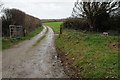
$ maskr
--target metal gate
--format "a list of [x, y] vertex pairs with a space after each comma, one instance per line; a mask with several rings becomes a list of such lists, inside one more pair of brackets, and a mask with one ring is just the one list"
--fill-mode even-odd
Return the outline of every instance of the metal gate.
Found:
[[14, 25], [9, 25], [10, 33], [10, 38], [16, 38], [14, 39], [19, 38], [20, 38], [24, 36], [24, 30], [22, 26]]

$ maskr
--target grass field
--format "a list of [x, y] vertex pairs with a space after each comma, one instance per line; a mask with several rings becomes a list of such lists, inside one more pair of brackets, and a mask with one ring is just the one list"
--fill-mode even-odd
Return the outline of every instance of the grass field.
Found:
[[31, 38], [38, 34], [41, 30], [42, 32], [43, 27], [40, 27], [30, 33], [24, 37], [19, 39], [8, 39], [6, 40], [2, 39], [2, 48], [3, 50], [8, 48], [24, 40], [30, 39]]
[[[73, 69], [77, 70], [78, 74], [83, 77], [86, 78], [117, 78], [118, 76], [118, 64], [119, 66], [118, 59], [118, 48], [111, 47], [107, 46], [108, 44], [117, 43], [119, 39], [118, 36], [113, 35], [107, 36], [103, 36], [102, 33], [100, 33], [92, 32], [94, 33], [79, 31], [71, 29], [65, 29], [63, 32], [62, 36], [59, 39], [58, 35], [55, 39], [55, 43], [58, 48], [63, 52], [66, 53], [63, 55], [65, 55], [68, 61], [71, 65], [70, 67]], [[45, 23], [43, 24], [52, 27], [55, 32], [59, 32], [59, 30], [60, 24], [63, 22], [53, 22], [49, 23]]]
[[54, 32], [59, 33], [60, 31], [60, 25], [64, 22], [50, 22], [46, 23], [43, 23], [43, 25], [50, 26], [53, 30]]

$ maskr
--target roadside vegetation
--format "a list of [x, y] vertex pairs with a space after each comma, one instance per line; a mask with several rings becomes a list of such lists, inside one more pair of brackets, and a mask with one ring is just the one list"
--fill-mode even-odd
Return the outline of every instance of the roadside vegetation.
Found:
[[[2, 14], [1, 18], [2, 22], [2, 49], [6, 49], [17, 43], [22, 41], [25, 40], [29, 39], [33, 37], [40, 32], [40, 31], [44, 28], [40, 26], [42, 26], [41, 21], [40, 19], [33, 16], [29, 15], [22, 11], [18, 9], [12, 8], [14, 9], [8, 9], [6, 8], [2, 10]], [[10, 34], [10, 30], [9, 27], [12, 23], [13, 24], [16, 26], [22, 26], [22, 27], [24, 31], [25, 32], [22, 32], [22, 31], [18, 34], [21, 35], [20, 33], [23, 33], [26, 35], [27, 36], [17, 39], [9, 39]], [[16, 34], [17, 33], [12, 33], [12, 35]]]
[[56, 45], [61, 51], [65, 53], [64, 55], [66, 59], [66, 64], [72, 64], [68, 66], [70, 67], [77, 72], [77, 76], [81, 76], [85, 78], [117, 78], [118, 76], [118, 36], [104, 36], [100, 33], [84, 33], [84, 32], [71, 29], [65, 29], [63, 33], [59, 39], [57, 36], [55, 41]]
[[[109, 36], [105, 36], [100, 32], [90, 32], [81, 30], [69, 29], [64, 29], [62, 35], [61, 35], [59, 39], [59, 36], [56, 36], [55, 39], [55, 43], [56, 47], [61, 53], [58, 55], [63, 55], [59, 58], [64, 58], [62, 62], [63, 62], [64, 66], [67, 66], [75, 72], [73, 73], [74, 77], [92, 78], [117, 78], [118, 76], [118, 64], [119, 66], [118, 59], [118, 46], [120, 45], [119, 43], [119, 39], [118, 35], [114, 34], [111, 32], [110, 31]], [[48, 26], [52, 27], [56, 32], [58, 29], [56, 31], [56, 26], [53, 25], [58, 25], [57, 28], [61, 28], [58, 26], [62, 25], [60, 23], [50, 22]], [[51, 26], [52, 25], [54, 26]]]
[[[63, 32], [61, 36], [56, 38], [55, 42], [57, 47], [61, 53], [59, 53], [63, 61], [64, 65], [67, 65], [72, 71], [70, 72], [75, 72], [73, 77], [92, 78], [118, 78], [119, 76], [119, 70], [118, 66], [120, 65], [118, 58], [119, 60], [119, 52], [118, 48], [120, 47], [120, 43], [119, 39], [120, 33], [120, 1], [116, 2], [92, 2], [84, 2], [84, 0], [78, 1], [80, 0], [78, 0], [75, 2], [75, 6], [73, 8], [72, 17], [66, 20], [63, 24], [63, 28], [64, 28]], [[104, 35], [107, 34], [106, 36]]]
[[40, 26], [43, 26], [41, 24], [41, 20], [40, 19], [33, 16], [29, 15], [22, 11], [18, 9], [3, 9], [3, 15], [1, 16], [2, 22], [2, 36], [5, 37], [9, 37], [10, 33], [9, 29], [9, 25], [12, 25], [13, 24], [17, 26], [19, 25], [23, 27], [23, 29], [27, 30], [26, 31], [26, 34], [28, 34]]
[[43, 23], [43, 25], [48, 26], [50, 26], [53, 30], [55, 33], [59, 33], [60, 31], [60, 25], [64, 22], [49, 22], [47, 23]]
[[39, 33], [39, 32], [43, 30], [43, 27], [40, 27], [36, 29], [28, 34], [24, 37], [17, 39], [5, 39], [3, 36], [2, 43], [2, 48], [3, 50], [9, 48], [14, 45], [24, 40], [27, 40], [33, 37]]

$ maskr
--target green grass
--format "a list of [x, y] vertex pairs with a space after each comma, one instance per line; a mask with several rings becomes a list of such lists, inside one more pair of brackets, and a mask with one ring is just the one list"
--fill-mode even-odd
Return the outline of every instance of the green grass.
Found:
[[42, 37], [37, 40], [35, 44], [33, 44], [33, 47], [37, 45], [37, 44], [41, 42], [41, 40], [43, 40], [46, 36], [48, 32], [48, 27], [45, 33]]
[[6, 39], [8, 40], [2, 39], [2, 48], [3, 50], [9, 48], [14, 45], [24, 40], [30, 39], [31, 38], [38, 34], [39, 32], [43, 30], [43, 27], [40, 27], [36, 29], [30, 33], [26, 35], [26, 36], [19, 39]]
[[71, 63], [71, 67], [74, 68], [78, 67], [78, 73], [84, 77], [85, 78], [117, 78], [118, 76], [118, 50], [109, 49], [109, 48], [105, 46], [108, 42], [112, 41], [113, 42], [118, 41], [118, 36], [110, 36], [106, 37], [101, 35], [103, 34], [99, 33], [84, 33], [81, 31], [74, 30], [70, 29], [65, 29], [63, 32], [62, 36], [60, 38], [56, 37], [55, 42], [56, 46], [61, 50], [66, 53], [68, 53], [69, 54], [65, 57], [69, 60], [67, 61], [71, 61], [73, 57], [75, 60], [74, 59]]
[[43, 23], [43, 25], [50, 26], [53, 30], [54, 32], [59, 33], [60, 31], [60, 25], [64, 22], [50, 22], [46, 23]]

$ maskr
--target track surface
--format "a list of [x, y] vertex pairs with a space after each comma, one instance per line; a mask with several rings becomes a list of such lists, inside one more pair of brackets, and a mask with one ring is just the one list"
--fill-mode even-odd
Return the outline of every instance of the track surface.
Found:
[[65, 78], [67, 77], [64, 72], [63, 68], [61, 66], [60, 60], [58, 60], [57, 55], [54, 44], [54, 33], [53, 31], [49, 26], [48, 29], [49, 30], [46, 37], [39, 43], [35, 46], [33, 46], [38, 39], [44, 35], [46, 31], [46, 27], [44, 25], [44, 28], [42, 32], [41, 32], [36, 36], [29, 40], [24, 41], [14, 46], [9, 49], [3, 51], [2, 56], [2, 77], [5, 78]]

